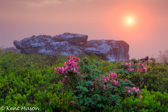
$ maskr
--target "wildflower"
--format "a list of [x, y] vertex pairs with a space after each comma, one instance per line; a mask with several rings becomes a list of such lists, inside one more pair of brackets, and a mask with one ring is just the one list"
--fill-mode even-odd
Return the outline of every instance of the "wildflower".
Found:
[[142, 68], [138, 68], [139, 73], [140, 72], [143, 72], [143, 69]]
[[136, 88], [134, 87], [133, 86], [132, 91], [136, 91]]
[[129, 68], [130, 73], [131, 72], [134, 71], [134, 68]]
[[128, 93], [131, 93], [130, 89], [129, 91], [128, 89]]
[[118, 79], [117, 81], [115, 80], [112, 81], [113, 85], [117, 85], [118, 83]]
[[103, 86], [103, 89], [107, 88], [106, 87], [105, 83]]
[[66, 57], [71, 58], [70, 54], [69, 56]]
[[59, 83], [63, 82], [61, 81], [63, 80], [59, 80]]
[[84, 74], [85, 73], [80, 74], [83, 76]]
[[108, 75], [112, 78], [110, 79], [117, 78], [118, 80], [118, 77], [116, 73], [112, 73], [112, 72]]
[[143, 95], [140, 95], [140, 100], [142, 96]]
[[73, 73], [76, 73], [77, 72], [75, 68], [73, 69]]
[[64, 78], [67, 78], [67, 75], [65, 75]]
[[132, 91], [136, 92], [140, 91], [139, 88], [134, 87], [133, 86]]
[[136, 92], [140, 91], [138, 87], [135, 92]]
[[71, 101], [72, 105], [73, 104], [77, 103], [75, 101]]
[[147, 68], [145, 66], [144, 68], [145, 72], [147, 72]]

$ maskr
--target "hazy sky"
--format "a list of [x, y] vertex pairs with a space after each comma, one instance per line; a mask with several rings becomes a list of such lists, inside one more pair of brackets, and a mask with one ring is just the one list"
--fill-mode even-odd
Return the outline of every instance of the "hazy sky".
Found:
[[[33, 35], [39, 35], [43, 34], [52, 36], [66, 32], [85, 34], [89, 36], [89, 40], [101, 39], [122, 40], [126, 41], [130, 45], [130, 49], [129, 53], [131, 58], [141, 58], [147, 56], [153, 57], [157, 57], [159, 52], [168, 49], [168, 0], [0, 0], [0, 47], [9, 47], [13, 46], [13, 40], [20, 40], [26, 37], [29, 37]], [[131, 18], [131, 22], [127, 21]]]

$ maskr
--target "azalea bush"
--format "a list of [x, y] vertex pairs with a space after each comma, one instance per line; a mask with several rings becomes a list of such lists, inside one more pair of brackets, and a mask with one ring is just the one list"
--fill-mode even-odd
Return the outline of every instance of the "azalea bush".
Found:
[[164, 65], [162, 65], [156, 64], [155, 66], [151, 66], [149, 63], [147, 67], [148, 68], [148, 72], [142, 73], [144, 74], [138, 73], [138, 72], [132, 75], [131, 75], [129, 79], [137, 85], [135, 86], [141, 87], [139, 88], [144, 88], [146, 86], [148, 90], [152, 91], [153, 89], [153, 91], [168, 92], [168, 66]]
[[[56, 77], [54, 69], [55, 63], [56, 62], [58, 66], [62, 66], [62, 62], [64, 62], [66, 58], [62, 56], [61, 57], [57, 56], [57, 57], [53, 56], [41, 55], [30, 55], [20, 54], [9, 52], [4, 52], [0, 50], [0, 103], [0, 107], [2, 106], [7, 107], [5, 106], [12, 107], [19, 107], [23, 106], [28, 107], [38, 107], [40, 112], [49, 111], [47, 112], [58, 111], [72, 111], [76, 109], [74, 107], [73, 109], [73, 104], [69, 103], [73, 100], [75, 100], [75, 97], [72, 97], [72, 91], [66, 91], [64, 90], [64, 86], [62, 83], [58, 83], [60, 77]], [[51, 66], [54, 65], [53, 67]]]
[[71, 88], [69, 89], [73, 91], [73, 95], [77, 97], [75, 101], [71, 101], [79, 110], [84, 111], [94, 111], [103, 110], [106, 105], [110, 107], [118, 108], [120, 106], [120, 102], [125, 99], [125, 98], [133, 95], [137, 96], [142, 97], [141, 93], [139, 89], [135, 87], [133, 87], [133, 85], [130, 81], [126, 79], [124, 80], [119, 78], [116, 73], [113, 73], [113, 72], [102, 75], [100, 70], [98, 69], [99, 63], [95, 62], [97, 63], [91, 64], [91, 63], [87, 58], [83, 58], [81, 61], [80, 58], [75, 57], [71, 57], [69, 56], [70, 59], [64, 63], [64, 66], [55, 68], [56, 72], [62, 77], [59, 82], [61, 83], [70, 84]]
[[137, 86], [142, 89], [143, 88], [146, 86], [148, 90], [152, 90], [157, 91], [164, 92], [164, 91], [168, 92], [168, 87], [166, 86], [168, 83], [168, 66], [164, 64], [155, 63], [157, 62], [152, 58], [149, 60], [143, 61], [139, 60], [135, 60], [135, 59], [129, 61], [131, 62], [122, 62], [120, 66], [115, 70], [118, 75], [122, 78], [126, 78], [130, 80]]
[[[144, 111], [156, 111], [167, 112], [168, 102], [167, 96], [168, 88], [168, 66], [165, 64], [155, 62], [155, 60], [148, 60], [148, 62], [143, 62], [139, 60], [132, 60], [125, 62], [108, 62], [94, 55], [84, 57], [84, 55], [80, 55], [77, 57], [68, 57], [60, 55], [55, 56], [51, 56], [42, 54], [38, 55], [32, 54], [22, 54], [16, 53], [0, 50], [0, 107], [3, 106], [18, 107], [22, 106], [31, 107], [36, 107], [40, 108], [39, 112], [71, 112], [92, 111], [117, 112]], [[142, 72], [138, 70], [138, 66], [140, 68], [147, 67], [147, 72], [144, 68]], [[130, 68], [134, 68], [135, 69], [130, 71]], [[142, 63], [139, 66], [138, 63]], [[128, 64], [131, 63], [131, 66]]]
[[146, 68], [147, 64], [147, 61], [144, 62], [140, 61], [134, 59], [134, 60], [129, 61], [131, 62], [122, 62], [119, 68], [119, 69], [116, 70], [116, 72], [120, 74], [124, 74], [123, 78], [124, 77], [127, 77], [134, 74], [134, 73], [138, 72], [143, 73], [147, 72], [147, 66]]
[[127, 97], [122, 103], [122, 107], [124, 108], [120, 109], [124, 112], [130, 112], [134, 111], [143, 112], [167, 112], [168, 110], [168, 93], [164, 92], [163, 95], [161, 92], [147, 91], [147, 90], [146, 86], [145, 88], [141, 90], [141, 93], [143, 97], [140, 99], [133, 96], [129, 97]]

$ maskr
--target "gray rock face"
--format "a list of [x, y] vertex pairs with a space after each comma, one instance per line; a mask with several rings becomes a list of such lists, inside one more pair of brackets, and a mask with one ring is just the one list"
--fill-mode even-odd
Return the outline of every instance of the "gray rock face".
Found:
[[67, 41], [72, 44], [78, 45], [81, 44], [85, 44], [87, 42], [88, 36], [87, 35], [75, 34], [69, 33], [65, 33], [63, 34], [57, 35], [54, 37], [53, 38], [54, 41]]
[[84, 49], [87, 55], [88, 54], [95, 54], [102, 57], [104, 59], [110, 61], [124, 61], [128, 59], [129, 59], [129, 55], [128, 53], [129, 49], [129, 45], [126, 42], [122, 41], [106, 40], [90, 40], [92, 41], [88, 41], [85, 46], [85, 49]]
[[73, 55], [77, 55], [82, 53], [82, 50], [77, 47], [78, 46], [73, 45], [70, 43], [66, 41], [54, 41], [52, 37], [50, 36], [44, 35], [41, 35], [37, 36], [33, 36], [29, 38], [26, 38], [20, 41], [16, 41], [15, 39], [14, 44], [16, 47], [16, 48], [21, 50], [21, 53], [25, 53], [30, 54], [30, 53], [37, 54], [41, 54], [56, 55], [60, 54], [65, 55], [69, 55], [69, 54]]
[[19, 50], [14, 47], [8, 47], [10, 48], [6, 48], [3, 50], [12, 51], [10, 52], [15, 52], [19, 53]]
[[125, 42], [124, 41], [106, 40], [93, 40], [87, 41], [88, 37], [87, 35], [75, 34], [68, 33], [64, 33], [64, 34], [54, 36], [54, 37], [49, 36], [45, 35], [33, 36], [29, 38], [24, 38], [23, 40], [19, 41], [15, 40], [14, 43], [15, 47], [23, 53], [31, 54], [29, 53], [37, 54], [41, 54], [56, 55], [60, 54], [65, 55], [70, 55], [89, 54], [87, 55], [94, 54], [100, 56], [104, 59], [110, 61], [124, 61], [130, 58], [128, 53], [129, 49], [129, 45]]

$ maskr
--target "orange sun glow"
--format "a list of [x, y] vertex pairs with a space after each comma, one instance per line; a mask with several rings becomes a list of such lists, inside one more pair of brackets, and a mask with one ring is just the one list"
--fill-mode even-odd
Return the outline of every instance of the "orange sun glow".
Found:
[[[105, 17], [106, 18], [107, 18], [105, 22], [106, 26], [112, 34], [113, 34], [117, 37], [129, 38], [132, 39], [131, 37], [143, 37], [144, 34], [145, 36], [151, 27], [152, 20], [151, 19], [150, 13], [149, 13], [147, 8], [142, 5], [138, 4], [130, 3], [124, 3], [110, 9], [107, 13]], [[114, 21], [111, 21], [112, 20]]]
[[128, 24], [129, 23], [132, 23], [133, 21], [133, 19], [129, 18], [131, 19], [127, 19]]

